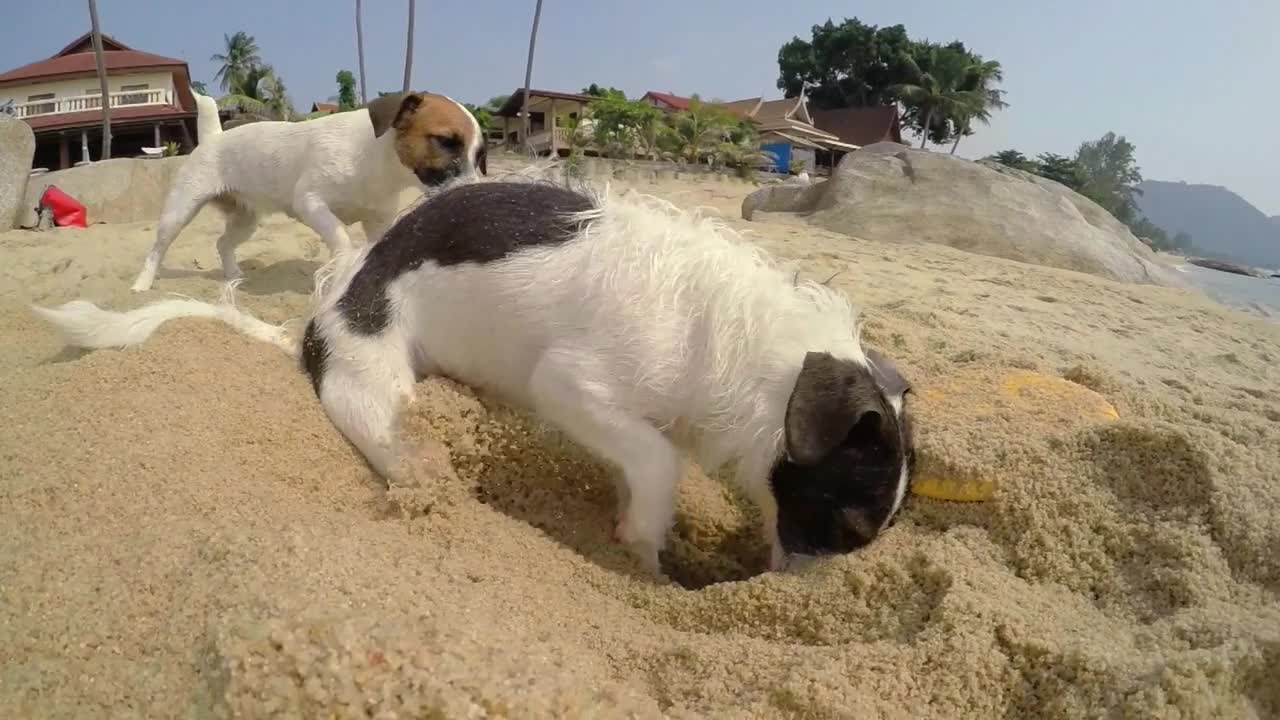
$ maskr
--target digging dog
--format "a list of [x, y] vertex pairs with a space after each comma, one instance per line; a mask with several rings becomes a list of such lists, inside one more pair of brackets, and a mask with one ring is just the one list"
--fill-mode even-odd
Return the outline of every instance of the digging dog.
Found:
[[218, 318], [297, 357], [328, 417], [381, 475], [394, 481], [415, 452], [398, 434], [398, 418], [422, 376], [443, 375], [528, 409], [622, 472], [617, 484], [617, 536], [648, 569], [659, 574], [659, 552], [671, 527], [682, 459], [689, 456], [710, 474], [728, 463], [736, 467], [734, 478], [761, 510], [771, 569], [784, 568], [793, 557], [847, 553], [869, 544], [893, 522], [907, 498], [915, 456], [906, 400], [911, 386], [888, 358], [861, 344], [854, 310], [846, 296], [817, 283], [796, 281], [716, 222], [635, 193], [611, 200], [550, 183], [490, 181], [455, 184], [427, 199], [397, 221], [381, 241], [340, 256], [321, 270], [301, 341], [229, 305], [170, 299], [118, 314], [81, 300], [37, 312], [60, 330], [68, 343], [89, 349], [138, 344], [169, 318], [198, 316]]
[[261, 215], [280, 211], [307, 225], [322, 238], [332, 255], [352, 248], [346, 226], [360, 221], [370, 243], [378, 240], [397, 217], [399, 193], [409, 187], [432, 188], [462, 174], [487, 173], [486, 141], [472, 113], [448, 97], [427, 93], [404, 93], [380, 97], [362, 108], [302, 122], [255, 122], [222, 131], [213, 98], [197, 94], [199, 145], [181, 167], [167, 195], [157, 227], [155, 241], [131, 289], [138, 292], [150, 289], [168, 247], [205, 204], [212, 203], [226, 216], [224, 231], [216, 242], [225, 278], [241, 278], [234, 250], [253, 235]]

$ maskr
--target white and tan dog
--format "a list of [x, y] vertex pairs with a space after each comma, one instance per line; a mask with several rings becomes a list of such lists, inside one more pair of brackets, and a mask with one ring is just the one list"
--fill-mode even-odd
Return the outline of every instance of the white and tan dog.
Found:
[[463, 182], [434, 194], [398, 220], [381, 241], [335, 259], [323, 273], [301, 342], [227, 304], [220, 306], [189, 300], [162, 301], [125, 313], [107, 312], [84, 300], [37, 312], [80, 348], [120, 347], [140, 343], [168, 319], [187, 316], [214, 317], [298, 357], [328, 416], [379, 473], [394, 480], [413, 451], [399, 438], [398, 419], [420, 376], [443, 375], [532, 410], [599, 457], [620, 466], [618, 536], [654, 572], [673, 519], [682, 455], [688, 452], [709, 474], [724, 464], [736, 465], [736, 479], [761, 509], [775, 569], [791, 556], [850, 552], [873, 541], [894, 519], [906, 500], [915, 453], [905, 399], [910, 387], [890, 360], [860, 343], [854, 310], [844, 295], [815, 283], [796, 283], [722, 226], [637, 194], [606, 200], [555, 184], [524, 182]]
[[320, 235], [332, 254], [352, 248], [346, 226], [360, 221], [370, 242], [376, 242], [397, 217], [400, 192], [411, 187], [436, 186], [458, 175], [486, 174], [486, 141], [472, 113], [448, 97], [425, 92], [382, 96], [362, 108], [303, 122], [257, 122], [222, 131], [213, 98], [197, 94], [199, 145], [181, 167], [166, 198], [153, 245], [131, 289], [138, 292], [150, 289], [169, 245], [205, 204], [212, 203], [226, 214], [226, 226], [216, 243], [226, 279], [241, 277], [234, 250], [254, 233], [261, 215], [280, 211], [302, 222]]

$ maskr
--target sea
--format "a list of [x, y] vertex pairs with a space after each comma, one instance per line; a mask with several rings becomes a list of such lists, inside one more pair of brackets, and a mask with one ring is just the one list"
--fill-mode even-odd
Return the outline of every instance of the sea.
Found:
[[[1280, 278], [1257, 278], [1219, 271], [1183, 263], [1176, 268], [1190, 277], [1191, 281], [1213, 299], [1222, 304], [1239, 308], [1267, 317], [1273, 321], [1280, 322]], [[1278, 273], [1280, 270], [1272, 270], [1268, 273]]]

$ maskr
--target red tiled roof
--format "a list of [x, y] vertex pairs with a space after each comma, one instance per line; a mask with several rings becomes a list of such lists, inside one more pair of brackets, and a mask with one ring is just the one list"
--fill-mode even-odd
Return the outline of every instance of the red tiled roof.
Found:
[[[83, 126], [100, 125], [102, 121], [101, 109], [79, 112], [41, 115], [23, 118], [36, 132], [70, 128]], [[111, 118], [112, 124], [134, 121], [145, 121], [159, 119], [177, 119], [194, 117], [195, 113], [167, 105], [147, 105], [149, 106], [115, 107], [111, 108]]]
[[[92, 52], [92, 30], [86, 32], [71, 42], [55, 54], [54, 57], [65, 55], [75, 52]], [[101, 33], [103, 51], [118, 50], [134, 50], [128, 46], [106, 33]]]
[[312, 112], [322, 111], [323, 112], [336, 113], [340, 107], [337, 103], [319, 102], [314, 102]]
[[[29, 64], [9, 71], [0, 75], [0, 86], [62, 76], [85, 74], [96, 74], [97, 68], [94, 53], [75, 53], [69, 55], [59, 56]], [[139, 51], [104, 51], [104, 64], [108, 71], [172, 66], [185, 67], [184, 61]]]
[[673, 94], [654, 91], [648, 91], [644, 97], [651, 97], [677, 110], [688, 110], [691, 98], [678, 96]]
[[884, 106], [811, 111], [816, 127], [835, 135], [843, 142], [863, 146], [882, 141], [902, 142], [901, 130], [896, 106], [890, 105]]

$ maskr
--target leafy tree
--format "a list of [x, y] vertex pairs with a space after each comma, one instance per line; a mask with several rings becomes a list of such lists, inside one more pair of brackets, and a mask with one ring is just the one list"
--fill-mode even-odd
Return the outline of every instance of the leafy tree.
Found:
[[1185, 251], [1193, 251], [1195, 248], [1194, 241], [1191, 235], [1184, 231], [1177, 231], [1171, 241], [1173, 248]]
[[975, 119], [985, 125], [989, 124], [991, 111], [1004, 109], [1009, 105], [1004, 99], [1005, 91], [994, 87], [1003, 80], [1003, 69], [998, 61], [984, 59], [973, 54], [962, 89], [977, 92], [980, 103], [978, 107], [969, 111], [958, 111], [951, 119], [955, 126], [954, 133], [954, 142], [950, 153], [954, 155], [962, 138], [973, 134], [972, 123]]
[[1079, 165], [1074, 159], [1052, 153], [1042, 153], [1038, 157], [1031, 171], [1041, 176], [1059, 183], [1077, 192], [1081, 189], [1083, 183], [1082, 172]]
[[607, 154], [622, 157], [631, 157], [637, 144], [646, 145], [645, 150], [651, 153], [657, 143], [662, 112], [656, 108], [643, 102], [628, 100], [616, 94], [605, 94], [592, 101], [590, 107], [593, 138], [597, 146]]
[[1007, 149], [986, 157], [984, 160], [995, 162], [1018, 169], [1030, 172], [1034, 172], [1035, 162], [1028, 158], [1019, 151], [1011, 149]]
[[492, 114], [502, 108], [508, 101], [511, 97], [508, 95], [499, 95], [490, 98], [485, 106]]
[[1076, 161], [1081, 170], [1082, 182], [1080, 192], [1104, 207], [1120, 220], [1127, 223], [1134, 219], [1137, 213], [1136, 197], [1142, 193], [1136, 186], [1143, 180], [1134, 156], [1135, 147], [1122, 136], [1118, 136], [1113, 132], [1108, 132], [1099, 140], [1081, 143], [1076, 155]]
[[253, 36], [240, 30], [229, 36], [224, 34], [225, 52], [212, 55], [211, 60], [222, 63], [214, 78], [224, 92], [235, 92], [235, 88], [244, 86], [245, 79], [250, 70], [262, 64], [259, 48]]
[[807, 87], [807, 94], [816, 109], [874, 106], [892, 103], [895, 98], [890, 88], [906, 79], [905, 59], [913, 48], [903, 25], [895, 25], [881, 28], [863, 23], [856, 18], [847, 18], [838, 25], [828, 19], [825, 24], [812, 26], [810, 41], [795, 37], [780, 48], [778, 58], [780, 74], [777, 85], [788, 98], [797, 97]]
[[339, 87], [338, 96], [338, 104], [340, 112], [354, 109], [357, 104], [355, 86], [356, 88], [356, 81], [352, 72], [347, 70], [340, 70], [336, 76], [336, 81]]
[[582, 89], [582, 94], [597, 97], [612, 97], [625, 100], [626, 96], [624, 92], [611, 86], [607, 88], [600, 86], [595, 83], [591, 83], [588, 87]]
[[208, 91], [206, 84], [201, 81], [192, 81], [191, 86], [192, 90], [197, 93], [206, 96], [210, 94]]
[[493, 125], [492, 112], [486, 107], [482, 107], [467, 103], [462, 103], [465, 108], [475, 117], [482, 130], [489, 130]]
[[236, 84], [230, 88], [230, 93], [216, 100], [220, 108], [233, 109], [243, 114], [254, 116], [258, 119], [287, 120], [293, 116], [293, 109], [283, 82], [269, 65], [260, 65], [249, 68]]
[[708, 159], [714, 159], [716, 151], [726, 142], [738, 144], [754, 141], [754, 128], [723, 108], [702, 102], [696, 95], [690, 99], [689, 108], [668, 118], [671, 131], [666, 140], [668, 152], [681, 161], [695, 165]]
[[951, 46], [934, 46], [926, 47], [914, 56], [906, 56], [907, 81], [890, 86], [890, 91], [912, 111], [908, 119], [920, 131], [922, 149], [935, 131], [940, 130], [944, 139], [951, 134], [947, 125], [953, 117], [972, 118], [985, 108], [986, 99], [980, 91], [965, 88], [971, 75], [972, 57], [962, 50]]

